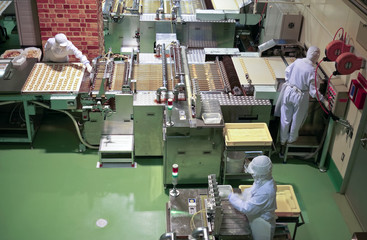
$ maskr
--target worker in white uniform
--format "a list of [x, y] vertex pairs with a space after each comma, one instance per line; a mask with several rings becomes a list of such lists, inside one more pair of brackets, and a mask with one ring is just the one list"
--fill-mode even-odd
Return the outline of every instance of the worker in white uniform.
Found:
[[84, 64], [86, 67], [88, 72], [91, 72], [92, 68], [89, 61], [84, 54], [73, 45], [71, 41], [67, 40], [67, 38], [65, 34], [59, 33], [53, 38], [49, 38], [46, 43], [44, 47], [44, 54], [43, 61], [46, 62], [57, 62], [64, 63], [69, 61], [69, 55], [75, 55], [76, 58], [80, 59], [80, 62]]
[[285, 83], [281, 94], [280, 95], [280, 130], [281, 152], [281, 156], [284, 154], [285, 144], [295, 142], [299, 135], [299, 130], [306, 119], [308, 110], [309, 100], [309, 95], [315, 99], [317, 92], [321, 102], [323, 99], [323, 95], [321, 95], [315, 85], [315, 65], [320, 55], [320, 48], [312, 46], [308, 49], [306, 58], [298, 59], [286, 68], [285, 73]]
[[245, 189], [242, 194], [233, 193], [228, 196], [229, 200], [233, 207], [242, 212], [245, 213], [249, 221], [252, 234], [254, 240], [268, 240], [273, 239], [276, 222], [275, 224], [276, 218], [275, 211], [277, 207], [276, 204], [276, 185], [272, 176], [272, 163], [269, 157], [262, 155], [254, 158], [247, 167], [245, 165], [245, 171], [251, 174], [254, 180], [253, 185], [249, 188]]

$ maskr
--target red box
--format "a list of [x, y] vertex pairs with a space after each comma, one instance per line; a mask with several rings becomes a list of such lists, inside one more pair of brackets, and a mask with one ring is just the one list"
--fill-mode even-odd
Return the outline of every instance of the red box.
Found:
[[367, 93], [366, 91], [357, 79], [353, 79], [349, 90], [349, 97], [358, 109], [363, 109]]

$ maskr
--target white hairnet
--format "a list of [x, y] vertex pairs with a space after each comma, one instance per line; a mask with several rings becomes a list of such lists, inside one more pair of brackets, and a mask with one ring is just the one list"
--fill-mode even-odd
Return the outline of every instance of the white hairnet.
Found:
[[270, 172], [271, 174], [272, 167], [272, 163], [269, 157], [265, 156], [266, 155], [262, 155], [254, 158], [250, 163], [247, 169], [247, 172], [253, 175], [260, 176], [264, 176], [269, 174]]
[[64, 35], [66, 34], [60, 33], [58, 34], [56, 34], [55, 38], [55, 42], [59, 44], [61, 46], [65, 46], [67, 45], [67, 41], [68, 41], [66, 36]]
[[320, 54], [320, 50], [319, 48], [315, 46], [312, 46], [308, 49], [306, 58], [310, 60], [312, 63], [316, 63], [319, 58]]

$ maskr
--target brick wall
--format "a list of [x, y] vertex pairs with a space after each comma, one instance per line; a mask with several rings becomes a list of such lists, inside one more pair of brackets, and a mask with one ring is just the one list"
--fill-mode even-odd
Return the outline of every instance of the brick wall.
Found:
[[[42, 41], [42, 45], [44, 46], [48, 38], [53, 37], [58, 33], [64, 33], [73, 44], [90, 60], [100, 55], [104, 54], [103, 19], [102, 12], [102, 0], [37, 0], [37, 4], [39, 21]], [[70, 56], [70, 61], [79, 61], [74, 56]]]

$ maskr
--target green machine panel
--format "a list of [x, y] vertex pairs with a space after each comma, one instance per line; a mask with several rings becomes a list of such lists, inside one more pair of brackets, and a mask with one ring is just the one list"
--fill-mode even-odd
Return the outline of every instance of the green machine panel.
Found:
[[221, 157], [223, 150], [223, 143], [222, 128], [196, 128], [182, 127], [180, 128], [174, 127], [167, 128], [166, 136], [164, 162], [164, 184], [169, 186], [172, 182], [172, 165], [176, 163], [179, 167], [178, 184], [202, 184], [207, 183], [208, 174], [215, 174], [220, 177], [220, 171]]
[[163, 125], [163, 106], [159, 105], [153, 106], [134, 106], [134, 126], [135, 148], [135, 156], [163, 156], [163, 133], [162, 129]]

